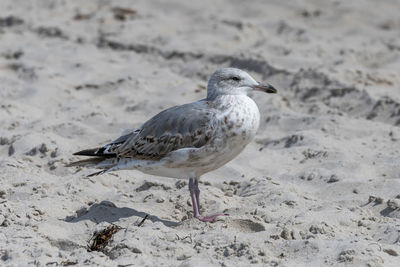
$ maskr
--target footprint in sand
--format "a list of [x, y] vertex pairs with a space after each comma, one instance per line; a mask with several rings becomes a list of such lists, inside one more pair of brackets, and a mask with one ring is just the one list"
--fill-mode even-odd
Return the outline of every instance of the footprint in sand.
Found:
[[265, 231], [265, 227], [261, 224], [256, 222], [254, 222], [248, 219], [238, 219], [234, 220], [230, 223], [232, 228], [234, 228], [239, 231], [245, 233], [251, 233]]

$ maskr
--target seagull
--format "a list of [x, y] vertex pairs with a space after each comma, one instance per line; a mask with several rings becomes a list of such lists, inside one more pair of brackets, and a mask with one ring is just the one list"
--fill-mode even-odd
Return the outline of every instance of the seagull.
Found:
[[164, 110], [145, 122], [140, 128], [130, 132], [101, 147], [79, 151], [73, 154], [80, 156], [89, 156], [89, 159], [73, 162], [68, 166], [82, 166], [98, 168], [103, 170], [89, 175], [93, 176], [119, 170], [138, 170], [146, 174], [183, 179], [189, 178], [189, 190], [193, 209], [194, 217], [203, 222], [214, 222], [218, 216], [225, 216], [229, 214], [215, 214], [206, 216], [200, 215], [199, 204], [200, 191], [198, 186], [199, 178], [204, 174], [219, 168], [236, 157], [255, 136], [259, 127], [260, 115], [257, 104], [247, 95], [254, 91], [261, 91], [267, 93], [277, 93], [276, 89], [270, 84], [261, 84], [244, 71], [236, 68], [223, 68], [213, 73], [207, 85], [207, 98], [198, 101], [173, 107]]

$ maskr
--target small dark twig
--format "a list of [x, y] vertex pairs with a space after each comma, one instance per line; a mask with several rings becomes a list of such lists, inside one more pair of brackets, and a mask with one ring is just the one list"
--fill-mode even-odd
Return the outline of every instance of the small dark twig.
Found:
[[138, 227], [139, 227], [144, 224], [145, 220], [147, 219], [149, 215], [147, 213], [144, 218], [142, 220], [138, 225]]
[[193, 240], [191, 235], [186, 236], [182, 238], [183, 237], [180, 237], [177, 233], [176, 235], [177, 239], [181, 241], [185, 240], [186, 239], [190, 239], [190, 243], [193, 243]]

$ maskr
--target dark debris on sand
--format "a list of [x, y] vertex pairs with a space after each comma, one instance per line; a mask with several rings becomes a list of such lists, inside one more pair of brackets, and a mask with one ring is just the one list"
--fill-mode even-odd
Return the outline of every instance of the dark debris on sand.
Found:
[[[104, 252], [105, 248], [108, 244], [112, 238], [114, 234], [116, 234], [120, 229], [121, 231], [122, 227], [112, 224], [100, 231], [96, 231], [88, 242], [87, 250], [88, 252], [97, 251]], [[140, 222], [137, 226], [139, 227], [142, 226], [149, 215], [146, 215]]]
[[114, 234], [118, 232], [122, 228], [116, 225], [109, 225], [108, 227], [100, 231], [94, 233], [92, 237], [88, 242], [88, 251], [90, 252], [95, 251], [99, 251], [104, 252], [104, 250], [107, 245], [112, 238]]

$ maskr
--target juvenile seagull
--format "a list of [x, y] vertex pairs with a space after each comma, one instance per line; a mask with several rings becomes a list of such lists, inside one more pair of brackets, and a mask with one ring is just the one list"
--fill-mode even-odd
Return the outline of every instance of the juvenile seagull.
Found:
[[94, 157], [89, 159], [71, 163], [70, 166], [90, 166], [104, 170], [88, 175], [92, 176], [112, 171], [127, 169], [135, 169], [147, 174], [177, 178], [189, 178], [189, 189], [193, 207], [194, 217], [204, 222], [214, 222], [216, 218], [228, 214], [217, 214], [206, 216], [201, 215], [199, 209], [199, 193], [198, 182], [201, 175], [216, 169], [222, 166], [237, 156], [254, 137], [259, 127], [260, 114], [256, 103], [247, 96], [249, 92], [258, 91], [269, 93], [274, 93], [278, 91], [269, 84], [260, 84], [244, 71], [233, 68], [225, 68], [216, 71], [210, 78], [207, 88], [207, 97], [199, 101], [179, 106], [172, 107], [161, 112], [146, 122], [138, 129], [102, 147], [80, 151], [73, 155], [88, 156]]

